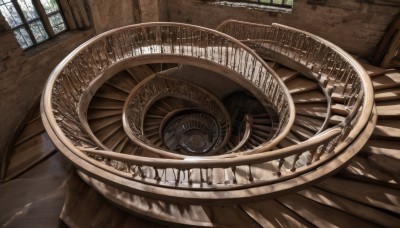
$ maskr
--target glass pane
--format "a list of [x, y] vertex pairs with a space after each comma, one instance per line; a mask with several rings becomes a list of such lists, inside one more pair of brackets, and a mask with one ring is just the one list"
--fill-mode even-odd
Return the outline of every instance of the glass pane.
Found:
[[23, 27], [16, 29], [14, 32], [16, 36], [17, 40], [22, 48], [25, 49], [33, 45], [33, 43], [25, 27]]
[[33, 34], [37, 43], [39, 43], [43, 41], [48, 39], [48, 36], [44, 28], [42, 23], [38, 20], [35, 21], [30, 23], [29, 26], [29, 27]]
[[22, 20], [20, 16], [16, 10], [13, 4], [9, 2], [10, 3], [4, 3], [7, 1], [5, 0], [0, 5], [0, 11], [10, 26], [12, 28], [13, 28], [21, 24], [22, 24]]
[[57, 3], [56, 0], [40, 0], [40, 1], [43, 6], [45, 10], [46, 14], [49, 14], [56, 11], [59, 11], [59, 8]]
[[33, 5], [32, 0], [18, 0], [18, 4], [19, 4], [22, 11], [27, 21], [30, 21], [38, 18], [38, 15]]
[[55, 34], [57, 34], [65, 30], [66, 28], [64, 21], [60, 13], [57, 13], [49, 17], [49, 20], [51, 25], [53, 29]]

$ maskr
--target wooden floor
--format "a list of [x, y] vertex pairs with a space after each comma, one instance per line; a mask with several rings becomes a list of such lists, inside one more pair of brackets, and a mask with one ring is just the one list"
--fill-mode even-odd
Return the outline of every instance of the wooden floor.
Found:
[[[400, 96], [398, 96], [400, 71], [388, 70], [368, 65], [362, 62], [373, 80], [377, 107], [379, 116], [377, 126], [371, 138], [357, 156], [337, 174], [301, 191], [271, 200], [254, 203], [226, 206], [214, 206], [165, 204], [157, 201], [152, 202], [153, 207], [157, 206], [157, 214], [174, 214], [176, 218], [188, 221], [207, 221], [206, 226], [268, 227], [329, 227], [333, 226], [344, 227], [400, 227], [400, 146], [398, 142], [400, 135]], [[172, 223], [149, 221], [136, 215], [131, 215], [115, 207], [81, 180], [66, 161], [56, 151], [44, 130], [39, 117], [39, 109], [33, 109], [34, 114], [26, 121], [24, 128], [17, 139], [10, 155], [8, 168], [0, 186], [0, 227], [161, 227]], [[279, 145], [284, 146], [311, 137], [319, 128], [323, 121], [323, 114], [326, 101], [312, 82], [293, 71], [275, 63], [269, 63], [284, 80], [293, 96], [297, 111], [296, 122], [288, 139]], [[108, 107], [91, 104], [91, 110], [112, 110], [104, 116], [104, 112], [89, 112], [91, 126], [100, 130], [96, 133], [108, 140], [110, 146], [123, 149], [128, 147], [127, 140], [114, 137], [120, 129], [114, 122], [120, 121], [119, 117], [112, 118], [111, 112], [116, 117], [121, 111], [113, 108], [124, 89], [122, 83], [119, 88], [121, 93], [116, 93], [111, 97], [114, 103], [107, 103]], [[329, 122], [333, 124], [341, 119], [340, 101], [337, 101], [337, 108]], [[105, 88], [103, 96], [97, 99], [110, 99]], [[113, 83], [110, 87], [117, 88], [119, 84]], [[110, 136], [103, 132], [115, 132]], [[133, 202], [140, 202], [140, 197]]]

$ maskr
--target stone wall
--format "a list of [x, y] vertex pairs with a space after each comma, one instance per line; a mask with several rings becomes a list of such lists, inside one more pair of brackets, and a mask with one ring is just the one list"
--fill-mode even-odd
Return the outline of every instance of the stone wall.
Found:
[[385, 29], [399, 11], [399, 8], [362, 3], [358, 0], [328, 0], [326, 5], [309, 5], [306, 0], [294, 0], [294, 7], [292, 13], [274, 12], [258, 9], [249, 9], [249, 7], [236, 7], [225, 5], [219, 5], [207, 3], [199, 0], [166, 0], [168, 3], [168, 20], [177, 22], [192, 23], [198, 25], [214, 28], [223, 21], [229, 19], [234, 19], [266, 24], [279, 23], [305, 30], [320, 36], [334, 43], [349, 52], [364, 57], [371, 57], [384, 33]]

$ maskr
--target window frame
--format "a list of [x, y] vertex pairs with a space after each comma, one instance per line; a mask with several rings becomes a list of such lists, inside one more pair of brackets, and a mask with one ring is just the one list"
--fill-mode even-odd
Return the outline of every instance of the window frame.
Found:
[[[26, 31], [29, 37], [31, 42], [29, 42], [25, 39], [26, 48], [22, 43], [18, 42], [21, 48], [25, 51], [37, 46], [40, 44], [68, 31], [69, 28], [64, 15], [62, 9], [58, 0], [54, 0], [57, 5], [58, 10], [53, 11], [46, 14], [45, 8], [40, 0], [31, 0], [33, 9], [38, 17], [33, 19], [28, 20], [22, 9], [20, 4], [19, 4], [18, 0], [9, 0], [6, 4], [10, 3], [12, 4], [21, 20], [21, 24], [17, 25], [14, 28], [10, 23], [9, 25], [15, 36], [17, 38], [18, 31], [23, 38], [23, 34], [19, 31], [22, 27]], [[44, 31], [45, 31], [47, 36], [45, 39], [38, 41], [36, 40], [35, 35], [30, 26], [36, 22], [40, 22], [43, 26]], [[60, 32], [56, 33], [50, 21], [50, 17], [58, 14], [61, 16], [65, 29]], [[9, 22], [6, 20], [7, 24]]]

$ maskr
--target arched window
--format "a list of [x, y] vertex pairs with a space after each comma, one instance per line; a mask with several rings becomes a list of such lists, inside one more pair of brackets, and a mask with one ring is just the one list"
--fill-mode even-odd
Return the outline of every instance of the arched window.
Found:
[[17, 39], [20, 45], [23, 49], [26, 49], [40, 43], [61, 33], [67, 30], [67, 24], [66, 24], [58, 3], [57, 0], [0, 0], [0, 11], [14, 32]]

